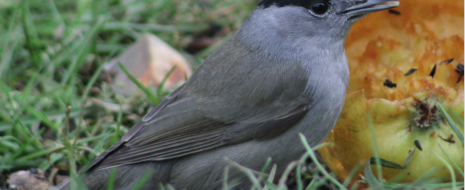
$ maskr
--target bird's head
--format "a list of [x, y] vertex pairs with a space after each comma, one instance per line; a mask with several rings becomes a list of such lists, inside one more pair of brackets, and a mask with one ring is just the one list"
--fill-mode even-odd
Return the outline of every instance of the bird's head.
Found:
[[322, 38], [321, 42], [334, 43], [334, 40], [339, 41], [344, 41], [353, 23], [365, 15], [369, 13], [394, 7], [399, 6], [399, 0], [263, 0], [244, 24], [248, 31], [258, 39], [279, 39], [286, 40], [287, 37], [293, 40], [310, 37], [313, 38]]

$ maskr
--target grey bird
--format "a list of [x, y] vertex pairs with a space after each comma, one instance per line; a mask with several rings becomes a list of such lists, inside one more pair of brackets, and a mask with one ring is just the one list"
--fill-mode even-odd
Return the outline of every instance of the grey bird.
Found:
[[[269, 157], [277, 167], [277, 177], [282, 174], [288, 163], [298, 159], [306, 152], [299, 137], [299, 132], [306, 136], [311, 147], [321, 143], [333, 128], [342, 110], [349, 79], [349, 70], [345, 53], [344, 44], [352, 24], [368, 13], [394, 7], [399, 5], [398, 0], [262, 0], [234, 36], [215, 52], [209, 56], [188, 81], [163, 100], [160, 104], [150, 111], [115, 144], [95, 159], [85, 170], [84, 183], [90, 189], [106, 189], [111, 169], [117, 169], [114, 184], [115, 189], [131, 189], [144, 174], [148, 178], [142, 189], [158, 189], [161, 184], [169, 184], [177, 189], [200, 190], [222, 189], [225, 168], [233, 161], [254, 170], [260, 170]], [[228, 179], [229, 187], [233, 189], [249, 189], [252, 184], [244, 173], [233, 167], [229, 167]], [[58, 189], [70, 189], [70, 181], [58, 185]]]

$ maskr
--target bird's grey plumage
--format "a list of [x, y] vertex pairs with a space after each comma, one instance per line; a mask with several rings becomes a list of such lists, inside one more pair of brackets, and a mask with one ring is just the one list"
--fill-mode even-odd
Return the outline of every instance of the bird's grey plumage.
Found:
[[[306, 7], [294, 5], [280, 5], [287, 0], [279, 0], [275, 3], [271, 0], [265, 0], [258, 6], [236, 34], [208, 58], [186, 83], [175, 91], [139, 121], [124, 137], [108, 150], [100, 155], [85, 169], [87, 176], [84, 181], [90, 189], [104, 189], [111, 169], [117, 169], [115, 189], [129, 189], [147, 172], [152, 172], [143, 188], [156, 189], [160, 183], [168, 183], [179, 189], [221, 189], [224, 169], [230, 164], [225, 158], [236, 162], [252, 169], [259, 170], [270, 156], [278, 166], [278, 174], [281, 174], [288, 163], [299, 158], [305, 151], [298, 137], [299, 132], [304, 134], [312, 146], [321, 143], [334, 126], [342, 109], [349, 76], [349, 71], [344, 50], [344, 41], [354, 20], [350, 14], [340, 14], [342, 10], [361, 2], [357, 1], [337, 0], [324, 1], [331, 5], [330, 10], [323, 16], [313, 15]], [[236, 169], [231, 168], [228, 175], [229, 179], [235, 189], [246, 189], [251, 185], [246, 176]], [[69, 182], [59, 186], [64, 189], [69, 188]]]

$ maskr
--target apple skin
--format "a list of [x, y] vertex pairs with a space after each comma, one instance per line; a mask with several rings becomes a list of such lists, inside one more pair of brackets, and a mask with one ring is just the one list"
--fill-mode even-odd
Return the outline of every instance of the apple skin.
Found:
[[[450, 171], [436, 155], [442, 156], [451, 166], [454, 161], [463, 172], [464, 165], [464, 146], [438, 109], [436, 102], [440, 102], [449, 111], [453, 111], [463, 122], [464, 116], [464, 80], [456, 70], [464, 61], [464, 27], [463, 23], [464, 1], [458, 0], [443, 1], [431, 0], [400, 0], [401, 7], [395, 8], [401, 15], [392, 14], [387, 11], [371, 14], [354, 25], [346, 43], [346, 48], [351, 74], [344, 107], [336, 126], [324, 142], [334, 142], [334, 146], [322, 147], [319, 152], [327, 166], [331, 169], [341, 181], [345, 180], [353, 168], [359, 167], [352, 182], [359, 180], [365, 165], [370, 157], [374, 156], [373, 143], [368, 117], [373, 121], [377, 147], [381, 158], [403, 165], [410, 152], [416, 150], [406, 169], [394, 169], [383, 167], [383, 179], [398, 182], [411, 182], [426, 174], [426, 179], [433, 179], [444, 182], [452, 181]], [[464, 181], [463, 176], [454, 168], [456, 181]], [[463, 135], [464, 127], [456, 121], [454, 121]], [[387, 80], [391, 81], [396, 87], [383, 85]], [[417, 69], [412, 74], [405, 75], [410, 69]], [[417, 148], [414, 141], [418, 141], [422, 149]], [[442, 61], [454, 58], [449, 64]], [[445, 141], [453, 134], [451, 141]], [[376, 173], [375, 166], [371, 168]], [[434, 75], [431, 74], [434, 68]]]
[[[335, 147], [324, 147], [319, 152], [325, 162], [336, 175], [342, 180], [346, 178], [351, 170], [358, 164], [364, 166], [370, 157], [374, 155], [372, 139], [368, 119], [367, 113], [370, 115], [373, 121], [378, 148], [381, 158], [403, 165], [410, 152], [416, 149], [414, 154], [406, 169], [399, 169], [383, 168], [383, 177], [387, 180], [397, 178], [396, 182], [411, 182], [433, 169], [431, 174], [427, 179], [436, 179], [440, 181], [451, 181], [451, 175], [446, 167], [433, 152], [435, 152], [447, 160], [447, 157], [444, 152], [457, 163], [459, 167], [463, 169], [464, 165], [464, 151], [463, 146], [460, 141], [456, 137], [452, 139], [455, 143], [447, 142], [439, 137], [447, 138], [451, 134], [455, 133], [441, 115], [438, 122], [433, 124], [427, 129], [413, 126], [415, 123], [410, 119], [417, 114], [415, 106], [418, 100], [425, 101], [438, 97], [425, 92], [421, 92], [416, 94], [412, 97], [399, 101], [391, 101], [379, 98], [369, 99], [366, 98], [362, 90], [347, 94], [346, 101], [351, 102], [350, 106], [345, 107], [336, 127], [325, 141], [335, 143]], [[464, 104], [463, 97], [463, 92], [461, 95], [450, 102], [442, 102], [452, 104]], [[419, 140], [422, 150], [420, 151], [414, 144], [415, 140]], [[458, 181], [463, 181], [460, 174], [456, 170], [456, 174]], [[357, 172], [363, 175], [363, 167]], [[463, 134], [463, 126], [460, 128]]]

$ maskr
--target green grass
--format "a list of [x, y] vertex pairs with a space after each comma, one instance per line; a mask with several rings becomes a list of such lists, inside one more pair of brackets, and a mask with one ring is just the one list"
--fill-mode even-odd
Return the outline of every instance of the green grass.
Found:
[[[127, 0], [104, 0], [100, 1], [84, 0], [0, 0], [0, 174], [6, 175], [19, 170], [38, 168], [49, 173], [58, 168], [66, 175], [76, 176], [76, 167], [84, 166], [118, 140], [139, 119], [168, 93], [161, 89], [145, 89], [143, 93], [128, 97], [117, 94], [113, 91], [110, 73], [103, 71], [103, 65], [120, 53], [145, 32], [153, 33], [179, 51], [192, 63], [196, 66], [236, 30], [256, 5], [258, 0]], [[321, 187], [343, 189], [348, 188], [348, 182], [341, 183], [320, 163], [312, 150], [320, 147], [309, 147], [301, 138], [308, 151], [300, 160], [290, 164], [287, 173], [292, 173], [297, 167], [296, 179], [297, 189], [317, 189]], [[378, 173], [367, 180], [386, 188], [408, 188], [423, 187], [432, 189], [439, 188], [463, 187], [463, 182], [439, 183], [420, 181], [409, 184], [386, 183], [378, 180], [381, 176], [378, 160]], [[263, 189], [264, 183], [270, 190], [287, 189], [285, 184], [286, 176], [271, 176], [258, 172], [251, 171], [237, 164], [253, 180], [255, 189]], [[188, 52], [188, 46], [194, 38], [218, 35], [221, 39], [210, 46], [195, 52]], [[441, 158], [451, 168], [461, 169], [455, 164], [450, 165], [449, 158]], [[223, 32], [209, 34], [207, 30], [218, 28]], [[271, 179], [280, 179], [280, 184], [272, 184]], [[308, 157], [314, 162], [310, 165], [304, 162]], [[98, 100], [106, 104], [99, 104], [92, 100]], [[306, 167], [306, 172], [300, 173], [301, 169]], [[274, 167], [268, 164], [263, 168]]]
[[[148, 100], [146, 94], [139, 94], [129, 97], [118, 95], [113, 91], [109, 73], [103, 72], [103, 65], [123, 51], [140, 36], [147, 32], [153, 33], [183, 54], [193, 63], [200, 63], [208, 54], [208, 48], [192, 54], [184, 51], [195, 37], [205, 37], [217, 35], [221, 38], [238, 29], [244, 20], [257, 4], [256, 0], [195, 1], [173, 0], [106, 0], [102, 1], [80, 0], [20, 0], [16, 1], [0, 0], [0, 173], [5, 175], [23, 169], [37, 168], [49, 172], [54, 168], [71, 168], [71, 174], [76, 174], [74, 165], [81, 166], [85, 165], [115, 142], [142, 116], [168, 93], [161, 89], [147, 89], [157, 94]], [[215, 26], [226, 33], [202, 34]], [[107, 104], [103, 105], [94, 103], [93, 98]], [[116, 110], [104, 105], [112, 105], [122, 109]], [[128, 109], [122, 110], [123, 106]]]

